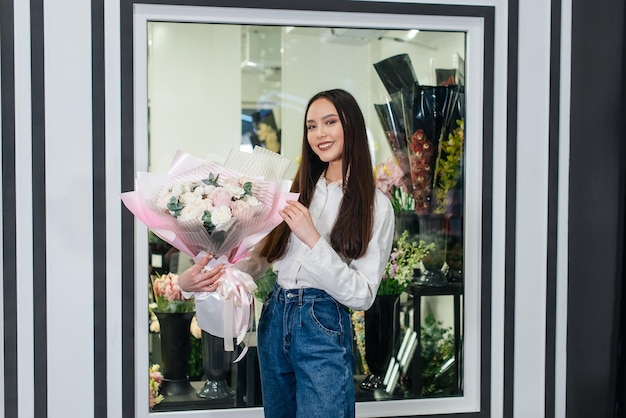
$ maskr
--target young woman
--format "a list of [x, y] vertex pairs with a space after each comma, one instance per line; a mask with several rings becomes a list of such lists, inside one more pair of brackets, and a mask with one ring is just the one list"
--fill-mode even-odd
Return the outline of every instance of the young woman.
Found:
[[[280, 214], [285, 221], [272, 231], [247, 260], [235, 266], [256, 276], [271, 263], [277, 275], [277, 283], [264, 305], [257, 329], [259, 359], [265, 417], [353, 417], [355, 413], [353, 335], [349, 309], [366, 310], [373, 304], [392, 245], [394, 225], [393, 209], [388, 199], [375, 188], [363, 114], [354, 97], [344, 90], [336, 89], [320, 92], [311, 98], [306, 108], [301, 162], [292, 185], [292, 191], [301, 193], [298, 201], [289, 201]], [[200, 271], [208, 258], [180, 275], [179, 284], [185, 291], [211, 291], [216, 289], [221, 273], [220, 267], [204, 274]]]

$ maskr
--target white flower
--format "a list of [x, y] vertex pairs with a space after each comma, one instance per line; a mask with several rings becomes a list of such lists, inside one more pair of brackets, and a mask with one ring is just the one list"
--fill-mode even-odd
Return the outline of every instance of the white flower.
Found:
[[174, 197], [178, 198], [172, 194], [169, 190], [163, 190], [158, 197], [157, 202], [157, 207], [163, 210], [168, 210], [168, 204], [173, 196]]
[[179, 203], [185, 206], [193, 204], [198, 201], [202, 199], [202, 195], [198, 195], [193, 192], [188, 191], [179, 196]]
[[151, 320], [149, 328], [151, 332], [158, 333], [160, 332], [160, 324], [158, 320], [155, 315], [154, 320]]
[[232, 218], [231, 210], [227, 207], [222, 206], [222, 207], [213, 208], [210, 212], [211, 212], [211, 221], [216, 227], [227, 222]]
[[182, 209], [178, 218], [179, 222], [187, 222], [191, 220], [201, 220], [205, 210], [209, 210], [209, 212], [212, 208], [207, 200], [196, 200], [196, 201], [186, 206]]
[[231, 194], [233, 198], [237, 200], [242, 198], [245, 194], [245, 190], [237, 184], [227, 183], [225, 183], [223, 187], [227, 191]]
[[185, 185], [183, 184], [174, 184], [176, 185], [171, 186], [171, 195], [178, 197], [179, 196], [185, 191], [184, 189]]
[[198, 325], [196, 316], [194, 316], [190, 324], [190, 332], [196, 339], [200, 339], [202, 335], [202, 330]]

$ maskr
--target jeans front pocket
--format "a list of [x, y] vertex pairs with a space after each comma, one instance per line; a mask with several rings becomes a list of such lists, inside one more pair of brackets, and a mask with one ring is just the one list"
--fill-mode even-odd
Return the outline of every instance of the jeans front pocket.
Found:
[[323, 331], [332, 335], [340, 335], [342, 330], [341, 325], [341, 317], [340, 308], [336, 301], [332, 299], [321, 299], [315, 300], [311, 303], [311, 316], [318, 327]]

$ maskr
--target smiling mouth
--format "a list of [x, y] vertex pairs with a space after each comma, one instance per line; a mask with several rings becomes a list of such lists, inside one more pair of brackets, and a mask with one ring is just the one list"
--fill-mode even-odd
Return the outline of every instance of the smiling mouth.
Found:
[[329, 149], [333, 144], [333, 142], [325, 142], [318, 144], [318, 149], [320, 149], [322, 151]]

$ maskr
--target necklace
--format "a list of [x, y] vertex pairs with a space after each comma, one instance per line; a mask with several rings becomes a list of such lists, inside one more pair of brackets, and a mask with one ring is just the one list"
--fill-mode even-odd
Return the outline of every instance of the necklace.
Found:
[[327, 186], [333, 184], [335, 184], [337, 187], [342, 188], [343, 184], [343, 179], [335, 180], [337, 181], [332, 181], [326, 177], [326, 172], [325, 170], [322, 174], [322, 177], [325, 179]]

